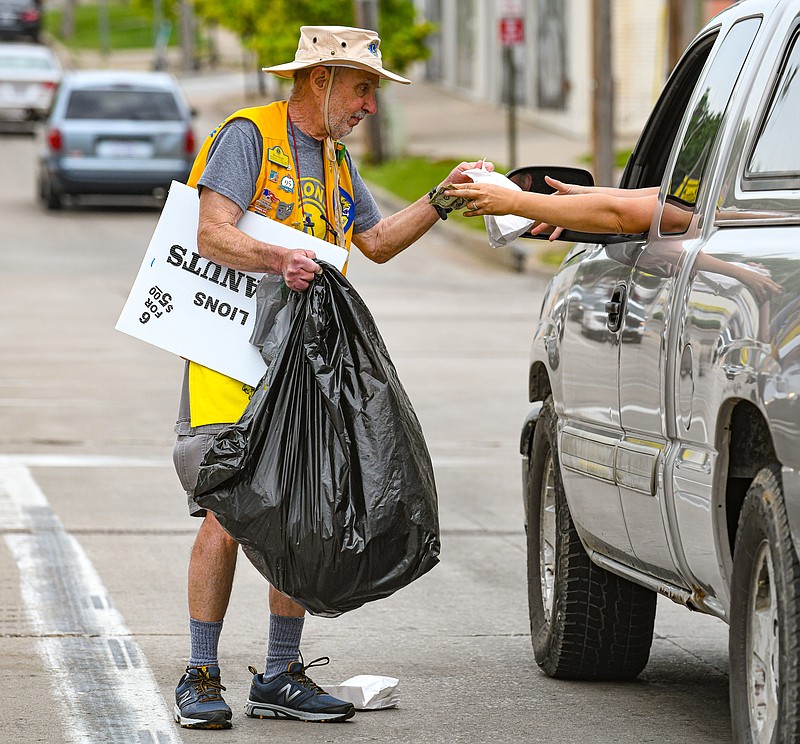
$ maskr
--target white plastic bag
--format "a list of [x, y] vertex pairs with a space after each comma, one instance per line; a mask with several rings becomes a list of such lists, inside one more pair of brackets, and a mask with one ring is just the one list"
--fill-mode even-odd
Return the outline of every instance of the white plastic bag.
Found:
[[[491, 216], [485, 214], [484, 219], [491, 247], [505, 247], [531, 228], [535, 221], [528, 218], [515, 215]], [[520, 187], [501, 173], [486, 170], [481, 167], [464, 171], [464, 175], [468, 176], [476, 183], [489, 183], [514, 190], [521, 191]]]
[[375, 710], [397, 707], [399, 700], [398, 688], [399, 680], [395, 678], [372, 675], [357, 675], [335, 686], [326, 685], [324, 688], [327, 693], [339, 699], [352, 703], [357, 710]]

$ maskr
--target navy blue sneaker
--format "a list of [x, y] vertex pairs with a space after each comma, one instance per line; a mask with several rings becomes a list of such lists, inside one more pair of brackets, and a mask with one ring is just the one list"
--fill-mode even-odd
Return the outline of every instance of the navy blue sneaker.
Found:
[[231, 727], [232, 712], [220, 693], [226, 689], [220, 682], [220, 670], [218, 666], [188, 667], [176, 688], [175, 695], [174, 718], [182, 727], [200, 729], [226, 729]]
[[323, 657], [305, 665], [300, 661], [291, 662], [286, 671], [271, 679], [264, 680], [264, 674], [258, 674], [255, 668], [247, 667], [253, 675], [248, 701], [245, 706], [246, 715], [258, 718], [289, 719], [318, 722], [334, 722], [347, 720], [356, 713], [353, 705], [329, 695], [306, 675], [306, 669], [312, 666], [319, 666], [329, 663], [329, 657]]

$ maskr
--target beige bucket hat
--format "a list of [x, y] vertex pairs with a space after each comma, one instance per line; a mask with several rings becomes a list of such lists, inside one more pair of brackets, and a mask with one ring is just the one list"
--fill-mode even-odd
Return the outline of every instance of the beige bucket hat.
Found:
[[295, 71], [320, 65], [352, 67], [374, 73], [384, 79], [410, 85], [410, 80], [384, 69], [380, 49], [380, 39], [376, 32], [367, 29], [339, 26], [301, 26], [300, 37], [297, 51], [293, 62], [262, 68], [263, 72], [269, 72], [284, 78], [292, 78]]

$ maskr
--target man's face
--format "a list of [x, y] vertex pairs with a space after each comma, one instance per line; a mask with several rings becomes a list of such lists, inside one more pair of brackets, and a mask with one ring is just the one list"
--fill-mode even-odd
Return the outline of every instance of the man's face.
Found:
[[331, 136], [335, 139], [341, 139], [350, 133], [353, 129], [366, 115], [375, 113], [377, 109], [375, 96], [375, 92], [379, 85], [379, 75], [351, 68], [336, 67], [329, 105], [329, 124]]

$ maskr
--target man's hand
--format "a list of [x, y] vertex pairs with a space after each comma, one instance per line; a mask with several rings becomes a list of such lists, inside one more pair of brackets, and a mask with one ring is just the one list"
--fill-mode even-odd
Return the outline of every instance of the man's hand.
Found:
[[488, 161], [480, 160], [473, 162], [462, 162], [453, 169], [447, 177], [440, 185], [468, 183], [472, 183], [471, 179], [464, 175], [464, 171], [476, 168], [484, 168], [485, 170], [494, 171], [494, 164]]
[[316, 255], [314, 251], [306, 249], [286, 250], [281, 265], [281, 272], [288, 287], [295, 291], [302, 292], [308, 289], [316, 273], [322, 273], [322, 268], [314, 259]]

